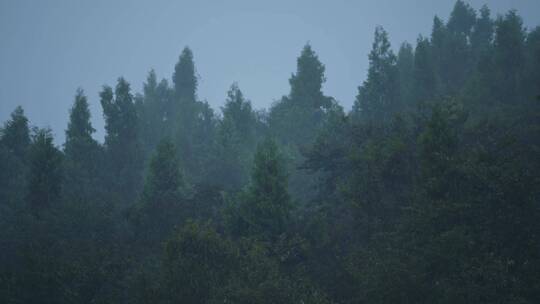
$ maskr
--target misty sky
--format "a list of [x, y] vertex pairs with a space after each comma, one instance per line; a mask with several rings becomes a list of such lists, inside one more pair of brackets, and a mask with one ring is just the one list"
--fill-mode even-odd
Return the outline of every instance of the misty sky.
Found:
[[[224, 102], [228, 88], [235, 80], [256, 108], [264, 108], [289, 92], [288, 78], [296, 69], [296, 59], [305, 43], [309, 41], [326, 67], [325, 94], [333, 96], [347, 108], [351, 106], [357, 92], [357, 86], [364, 80], [368, 64], [367, 56], [371, 47], [375, 25], [381, 25], [388, 31], [394, 50], [404, 41], [415, 42], [419, 34], [429, 35], [434, 14], [447, 20], [455, 0], [443, 0], [303, 1], [143, 1], [42, 1], [0, 0], [0, 121], [4, 122], [16, 105], [22, 105], [33, 126], [51, 126], [59, 144], [63, 141], [69, 110], [77, 87], [82, 87], [88, 95], [98, 140], [102, 140], [104, 134], [102, 117], [98, 94], [104, 84], [115, 86], [117, 77], [124, 76], [131, 84], [134, 92], [140, 92], [149, 70], [154, 68], [159, 78], [170, 78], [182, 48], [187, 45], [192, 48], [199, 77], [199, 98], [208, 101], [217, 111]], [[495, 16], [512, 8], [517, 9], [527, 27], [531, 28], [540, 24], [540, 0], [475, 0], [468, 2], [476, 9], [487, 3]]]

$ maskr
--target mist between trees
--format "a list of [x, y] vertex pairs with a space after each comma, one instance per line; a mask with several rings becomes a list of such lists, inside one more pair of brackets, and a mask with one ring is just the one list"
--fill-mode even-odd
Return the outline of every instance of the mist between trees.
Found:
[[347, 113], [333, 97], [322, 94], [325, 67], [310, 44], [305, 45], [297, 60], [297, 71], [289, 78], [290, 92], [266, 110], [256, 112], [235, 82], [229, 90], [220, 114], [198, 99], [194, 55], [188, 47], [182, 51], [170, 82], [150, 71], [142, 93], [133, 93], [127, 81], [120, 77], [114, 87], [105, 86], [99, 94], [107, 133], [103, 145], [94, 140], [87, 99], [82, 89], [76, 91], [63, 146], [55, 147], [51, 130], [32, 127], [19, 106], [0, 130], [0, 303], [540, 303], [540, 27], [525, 29], [516, 11], [494, 18], [486, 6], [477, 11], [458, 0], [446, 21], [435, 16], [431, 35], [400, 45], [396, 52], [390, 44], [385, 29], [376, 27], [366, 80], [360, 84], [354, 107]]

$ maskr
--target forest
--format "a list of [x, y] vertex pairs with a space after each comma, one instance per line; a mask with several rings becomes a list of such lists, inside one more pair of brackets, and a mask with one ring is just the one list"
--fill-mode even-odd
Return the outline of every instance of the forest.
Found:
[[447, 18], [434, 17], [430, 35], [393, 48], [383, 27], [375, 28], [367, 78], [358, 84], [358, 93], [352, 109], [346, 111], [334, 97], [324, 95], [325, 67], [309, 42], [300, 50], [295, 73], [289, 78], [290, 90], [267, 109], [256, 110], [236, 82], [230, 86], [220, 110], [199, 99], [195, 56], [188, 46], [181, 51], [171, 79], [159, 79], [154, 71], [149, 72], [142, 92], [133, 92], [128, 81], [120, 76], [115, 84], [103, 87], [99, 95], [105, 126], [105, 142], [96, 141], [86, 92], [76, 88], [63, 143], [58, 146], [50, 129], [33, 126], [20, 106], [0, 128], [0, 303], [488, 303], [540, 303], [540, 27], [527, 29], [516, 10], [494, 17], [486, 5], [477, 10], [462, 0], [458, 0]]

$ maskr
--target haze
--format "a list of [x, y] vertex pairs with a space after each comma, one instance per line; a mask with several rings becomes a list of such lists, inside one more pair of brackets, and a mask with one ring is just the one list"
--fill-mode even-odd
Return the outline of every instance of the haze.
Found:
[[[134, 91], [139, 93], [150, 69], [154, 68], [159, 78], [170, 78], [183, 46], [189, 46], [193, 51], [199, 82], [198, 96], [217, 110], [224, 102], [228, 88], [235, 80], [256, 108], [265, 108], [289, 91], [288, 79], [295, 70], [296, 60], [304, 44], [309, 41], [326, 67], [325, 94], [335, 97], [344, 107], [350, 108], [357, 93], [357, 88], [365, 78], [368, 65], [367, 55], [371, 48], [375, 26], [382, 25], [388, 32], [392, 47], [396, 52], [403, 40], [415, 43], [419, 33], [429, 36], [434, 14], [446, 20], [454, 4], [454, 0], [438, 1], [424, 0], [408, 1], [120, 1], [4, 1], [0, 2], [0, 121], [5, 121], [17, 105], [22, 105], [32, 124], [42, 127], [51, 126], [58, 144], [63, 143], [69, 108], [78, 87], [83, 88], [88, 96], [97, 140], [102, 141], [104, 135], [102, 113], [98, 93], [104, 84], [114, 85], [118, 76], [124, 76], [131, 84]], [[503, 0], [485, 1], [468, 1], [477, 10], [484, 4], [490, 6], [493, 17], [515, 7], [529, 29], [538, 25], [539, 0], [507, 1]]]

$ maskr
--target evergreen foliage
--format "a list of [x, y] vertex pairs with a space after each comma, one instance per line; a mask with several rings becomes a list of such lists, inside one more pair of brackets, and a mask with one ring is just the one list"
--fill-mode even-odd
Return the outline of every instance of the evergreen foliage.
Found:
[[82, 89], [77, 90], [69, 115], [63, 151], [56, 147], [51, 129], [31, 127], [22, 107], [17, 107], [0, 129], [0, 303], [406, 303], [540, 303], [540, 27], [527, 29], [516, 10], [494, 18], [486, 5], [477, 11], [464, 1], [457, 0], [447, 20], [434, 16], [431, 34], [400, 46], [396, 56], [383, 27], [376, 27], [366, 79], [360, 84], [353, 108], [348, 111], [324, 91], [325, 67], [310, 44], [304, 45], [289, 81], [290, 91], [265, 111], [257, 111], [235, 82], [230, 88], [220, 114], [198, 98], [198, 82], [193, 52], [185, 47], [170, 79], [160, 80], [154, 71], [150, 71], [140, 94], [133, 92], [125, 79], [119, 78], [115, 87], [104, 86], [100, 96], [106, 132], [103, 144], [94, 138], [89, 102]]

